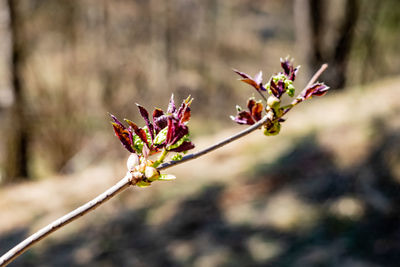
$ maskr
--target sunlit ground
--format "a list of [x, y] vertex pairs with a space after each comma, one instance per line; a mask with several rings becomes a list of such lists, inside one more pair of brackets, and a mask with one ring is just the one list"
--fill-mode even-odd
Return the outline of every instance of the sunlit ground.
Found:
[[[178, 179], [172, 182], [159, 182], [146, 189], [131, 188], [90, 214], [57, 232], [27, 252], [10, 266], [347, 266], [351, 267], [396, 266], [400, 260], [400, 128], [398, 90], [400, 79], [396, 77], [364, 88], [354, 88], [343, 93], [332, 92], [330, 96], [314, 99], [290, 112], [279, 136], [268, 138], [257, 132], [205, 157], [165, 171], [176, 175]], [[97, 163], [77, 174], [7, 187], [0, 189], [0, 254], [5, 252], [24, 237], [95, 196], [116, 182], [125, 172], [125, 162], [115, 162], [107, 155], [103, 155]], [[198, 137], [195, 141], [198, 150], [243, 128], [234, 126], [212, 136]]]

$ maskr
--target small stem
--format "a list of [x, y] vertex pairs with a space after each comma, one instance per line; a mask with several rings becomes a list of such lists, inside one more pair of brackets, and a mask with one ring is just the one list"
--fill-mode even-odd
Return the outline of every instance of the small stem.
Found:
[[[328, 64], [324, 63], [320, 68], [312, 77], [299, 95], [303, 94], [310, 86], [314, 84], [322, 73], [328, 68]], [[283, 115], [284, 115], [287, 113], [295, 106], [302, 101], [298, 101], [298, 99], [295, 99], [292, 103], [288, 108], [284, 110]]]
[[163, 163], [164, 160], [168, 153], [168, 151], [164, 148], [161, 154], [158, 158], [153, 164], [153, 168], [154, 166], [155, 168], [159, 166], [162, 162]]
[[303, 90], [307, 90], [308, 86], [309, 87], [316, 82], [320, 75], [328, 68], [328, 64], [324, 63], [326, 64], [321, 65], [320, 69], [314, 74]]

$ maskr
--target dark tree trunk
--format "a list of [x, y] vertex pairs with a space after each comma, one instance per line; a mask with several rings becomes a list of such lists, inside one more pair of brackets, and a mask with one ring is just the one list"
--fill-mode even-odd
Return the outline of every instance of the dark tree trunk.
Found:
[[330, 77], [331, 86], [334, 88], [343, 88], [346, 83], [346, 75], [349, 55], [351, 50], [351, 46], [354, 38], [355, 28], [359, 15], [360, 4], [358, 0], [347, 0], [345, 9], [346, 11], [340, 30], [339, 29], [340, 33], [334, 49], [333, 57], [331, 60], [333, 64], [333, 69], [334, 77]]
[[319, 65], [323, 64], [324, 58], [322, 50], [323, 46], [323, 34], [325, 26], [324, 14], [325, 6], [323, 1], [317, 0], [309, 0], [309, 7], [311, 12], [307, 12], [310, 16], [311, 37], [311, 45], [313, 49], [312, 52], [313, 53], [310, 58], [310, 65], [314, 67], [318, 67]]
[[26, 107], [24, 91], [22, 80], [22, 70], [24, 59], [24, 46], [21, 31], [21, 19], [17, 7], [18, 1], [14, 0], [7, 0], [7, 4], [9, 11], [10, 22], [11, 46], [10, 71], [11, 79], [11, 84], [13, 92], [14, 101], [10, 109], [10, 120], [8, 132], [6, 157], [5, 164], [5, 181], [8, 182], [18, 179], [25, 179], [29, 177], [28, 164], [28, 145], [29, 141], [28, 128], [26, 116]]
[[348, 61], [355, 32], [355, 27], [359, 16], [360, 4], [359, 0], [346, 0], [344, 8], [345, 13], [341, 20], [336, 22], [338, 26], [338, 30], [337, 37], [332, 40], [330, 44], [326, 43], [326, 39], [327, 34], [333, 34], [328, 29], [336, 26], [327, 24], [326, 16], [327, 17], [329, 10], [327, 6], [327, 2], [319, 0], [294, 0], [294, 6], [295, 18], [297, 38], [299, 43], [299, 48], [305, 50], [298, 53], [303, 54], [310, 70], [307, 72], [311, 72], [319, 68], [321, 64], [328, 63], [330, 66], [321, 79], [325, 80], [327, 84], [333, 88], [342, 88], [346, 85], [346, 80]]

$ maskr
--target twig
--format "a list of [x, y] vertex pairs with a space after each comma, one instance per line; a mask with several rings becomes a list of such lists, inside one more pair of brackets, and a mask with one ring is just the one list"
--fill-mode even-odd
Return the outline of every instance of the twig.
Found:
[[[97, 197], [92, 200], [41, 229], [14, 247], [0, 258], [0, 266], [5, 266], [11, 262], [29, 248], [44, 238], [60, 228], [82, 216], [92, 210], [93, 210], [111, 198], [118, 193], [135, 184], [129, 171], [126, 176], [115, 185]], [[196, 153], [191, 154], [184, 157], [179, 161], [173, 161], [165, 163], [158, 167], [158, 170], [163, 170], [199, 157], [215, 150], [240, 138], [248, 134], [261, 127], [267, 120], [267, 116], [265, 116], [255, 124], [240, 132], [221, 141], [216, 144]]]
[[177, 161], [171, 161], [160, 165], [157, 169], [160, 170], [166, 169], [173, 166], [184, 163], [184, 162], [197, 158], [215, 150], [240, 138], [254, 131], [259, 128], [267, 121], [268, 117], [265, 115], [262, 119], [253, 125], [242, 131], [219, 142], [213, 145], [198, 152], [184, 156], [181, 160]]
[[60, 218], [54, 221], [45, 227], [39, 230], [21, 242], [5, 254], [0, 258], [0, 266], [5, 266], [10, 263], [16, 258], [33, 245], [52, 233], [62, 227], [68, 224], [89, 212], [95, 209], [102, 204], [107, 201], [120, 192], [124, 190], [135, 183], [132, 179], [132, 175], [128, 171], [127, 175], [116, 184], [97, 197], [76, 209]]
[[[181, 160], [177, 161], [173, 161], [167, 162], [163, 164], [156, 169], [162, 170], [185, 162], [199, 157], [204, 155], [215, 150], [240, 138], [248, 134], [261, 127], [268, 119], [267, 114], [259, 121], [250, 127], [236, 134], [221, 141], [216, 144], [209, 147], [201, 151], [191, 154], [184, 156]], [[304, 91], [310, 86], [315, 83], [318, 78], [327, 68], [329, 64], [323, 64], [320, 68], [312, 77], [307, 84], [303, 90]], [[291, 108], [286, 109], [282, 116], [286, 114]], [[263, 98], [267, 101], [265, 97]], [[281, 118], [276, 118], [277, 120]]]
[[303, 90], [303, 91], [307, 89], [309, 87], [316, 82], [320, 75], [328, 68], [328, 64], [324, 63], [326, 64], [323, 64], [320, 68], [312, 77]]
[[[300, 95], [304, 93], [310, 86], [314, 84], [322, 73], [328, 68], [328, 64], [324, 63], [326, 64], [321, 65], [320, 69], [315, 73], [304, 88], [300, 94]], [[299, 103], [298, 99], [295, 99], [289, 107], [285, 109], [282, 115], [282, 116], [289, 112], [293, 107]]]
[[[132, 175], [129, 171], [124, 178], [123, 178], [116, 184], [97, 197], [69, 213], [51, 223], [33, 234], [15, 246], [0, 258], [0, 267], [6, 266], [32, 246], [50, 234], [75, 220], [93, 210], [130, 186], [136, 184], [136, 180], [132, 176]], [[203, 150], [183, 157], [180, 161], [172, 161], [165, 163], [158, 167], [158, 170], [163, 170], [199, 157], [215, 150], [240, 138], [249, 134], [259, 128], [269, 120], [268, 114], [259, 121], [246, 129], [215, 144]], [[305, 88], [313, 84], [327, 67], [325, 63], [313, 76]], [[284, 113], [285, 115], [288, 110]]]

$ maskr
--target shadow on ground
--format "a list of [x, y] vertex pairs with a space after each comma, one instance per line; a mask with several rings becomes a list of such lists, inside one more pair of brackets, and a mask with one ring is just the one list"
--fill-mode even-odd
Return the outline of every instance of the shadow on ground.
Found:
[[[228, 184], [223, 183], [205, 186], [202, 191], [179, 202], [166, 220], [155, 225], [149, 222], [152, 210], [164, 204], [156, 201], [141, 209], [127, 210], [107, 222], [90, 226], [62, 241], [53, 243], [40, 251], [33, 249], [9, 266], [346, 266], [366, 267], [373, 266], [397, 266], [400, 261], [400, 187], [399, 167], [400, 163], [400, 133], [381, 131], [379, 136], [374, 137], [374, 143], [367, 156], [351, 167], [340, 167], [333, 153], [319, 145], [315, 136], [307, 136], [300, 140], [284, 155], [271, 164], [260, 163], [251, 167], [253, 174], [235, 178], [242, 183]], [[2, 249], [25, 235], [23, 228], [7, 236], [1, 236]]]

